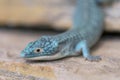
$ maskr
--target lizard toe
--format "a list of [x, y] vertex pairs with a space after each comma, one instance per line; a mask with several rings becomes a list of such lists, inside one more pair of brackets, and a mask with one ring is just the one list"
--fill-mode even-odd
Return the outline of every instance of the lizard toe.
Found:
[[94, 61], [97, 62], [101, 60], [101, 57], [99, 56], [89, 56], [85, 59], [92, 62]]

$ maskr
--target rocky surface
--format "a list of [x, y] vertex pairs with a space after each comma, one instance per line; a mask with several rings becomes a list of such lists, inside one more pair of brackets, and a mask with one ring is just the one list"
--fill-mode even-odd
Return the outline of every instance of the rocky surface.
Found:
[[[26, 27], [34, 27], [30, 25], [41, 25], [39, 24], [45, 25], [49, 25], [53, 27], [51, 28], [58, 29], [67, 29], [71, 27], [72, 23], [71, 19], [75, 8], [75, 0], [11, 0], [13, 1], [5, 0], [0, 0], [0, 23], [4, 24], [4, 23], [9, 25], [9, 27], [16, 27], [16, 25], [21, 24], [26, 25]], [[118, 2], [113, 3], [113, 5], [105, 7], [104, 8], [106, 14], [105, 23], [106, 27], [105, 28], [106, 31], [111, 31], [111, 32], [115, 31], [120, 32], [120, 1]]]
[[79, 56], [77, 57], [73, 57], [67, 58], [60, 60], [48, 62], [35, 61], [26, 61], [23, 59], [19, 57], [20, 51], [25, 47], [27, 43], [36, 39], [42, 35], [45, 34], [49, 34], [53, 35], [58, 33], [43, 31], [38, 32], [21, 30], [10, 30], [0, 29], [0, 80], [119, 80], [120, 78], [120, 56], [120, 37], [116, 35], [107, 35], [103, 36], [99, 42], [95, 46], [92, 50], [92, 54], [95, 55], [100, 55], [102, 58], [103, 59], [99, 62], [93, 62], [85, 61], [83, 57]]

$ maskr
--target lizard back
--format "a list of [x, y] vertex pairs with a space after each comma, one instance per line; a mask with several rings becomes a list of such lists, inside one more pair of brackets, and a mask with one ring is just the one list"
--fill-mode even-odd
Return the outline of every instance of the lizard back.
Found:
[[103, 30], [104, 17], [103, 13], [101, 9], [97, 4], [97, 1], [95, 0], [77, 0], [77, 1], [76, 5], [77, 4], [73, 18], [73, 27], [69, 30], [61, 34], [55, 36], [54, 38], [58, 40], [58, 42], [64, 42], [66, 39], [67, 43], [69, 40], [70, 42], [76, 40], [74, 39], [78, 40], [74, 43], [80, 42], [78, 41], [82, 40], [86, 40], [88, 44], [89, 48], [90, 47], [97, 42], [101, 35]]

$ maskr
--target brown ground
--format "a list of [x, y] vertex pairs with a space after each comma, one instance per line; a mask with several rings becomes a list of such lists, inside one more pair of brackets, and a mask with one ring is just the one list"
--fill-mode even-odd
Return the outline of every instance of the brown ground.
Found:
[[46, 34], [55, 34], [51, 32], [45, 32], [43, 31], [37, 32], [21, 30], [5, 30], [1, 29], [0, 32], [0, 80], [120, 80], [120, 36], [114, 35], [110, 35], [102, 37], [98, 44], [96, 45], [94, 49], [92, 49], [92, 54], [95, 55], [99, 55], [102, 57], [102, 61], [98, 62], [91, 62], [85, 61], [83, 57], [73, 57], [60, 60], [56, 61], [48, 62], [34, 62], [26, 61], [20, 58], [19, 55], [21, 50], [25, 47], [27, 43], [36, 39], [41, 35]]

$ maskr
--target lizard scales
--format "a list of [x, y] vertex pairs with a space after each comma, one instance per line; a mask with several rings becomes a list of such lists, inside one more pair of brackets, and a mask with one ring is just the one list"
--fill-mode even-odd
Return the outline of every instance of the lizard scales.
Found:
[[77, 7], [75, 11], [75, 13], [73, 17], [73, 27], [69, 30], [66, 32], [59, 35], [56, 35], [55, 38], [56, 39], [60, 42], [64, 41], [65, 40], [71, 40], [69, 41], [73, 40], [74, 42], [74, 39], [78, 39], [78, 41], [81, 40], [85, 40], [83, 39], [87, 40], [87, 41], [89, 45], [90, 46], [91, 46], [96, 43], [96, 42], [100, 37], [101, 34], [103, 30], [103, 24], [104, 20], [103, 16], [104, 17], [103, 13], [99, 7], [96, 3], [98, 3], [94, 0], [77, 0]]
[[63, 33], [53, 36], [44, 36], [37, 40], [33, 42], [30, 42], [27, 46], [21, 53], [21, 57], [26, 58], [24, 59], [35, 60], [52, 60], [61, 58], [73, 55], [78, 55], [79, 52], [82, 51], [83, 57], [87, 59], [87, 60], [94, 61], [99, 61], [101, 58], [98, 56], [94, 56], [90, 55], [90, 53], [89, 48], [95, 44], [98, 40], [100, 37], [102, 33], [103, 29], [104, 16], [102, 11], [100, 7], [100, 6], [97, 5], [97, 2], [107, 2], [110, 0], [77, 0], [77, 4], [75, 12], [73, 18], [73, 27], [69, 30]]

